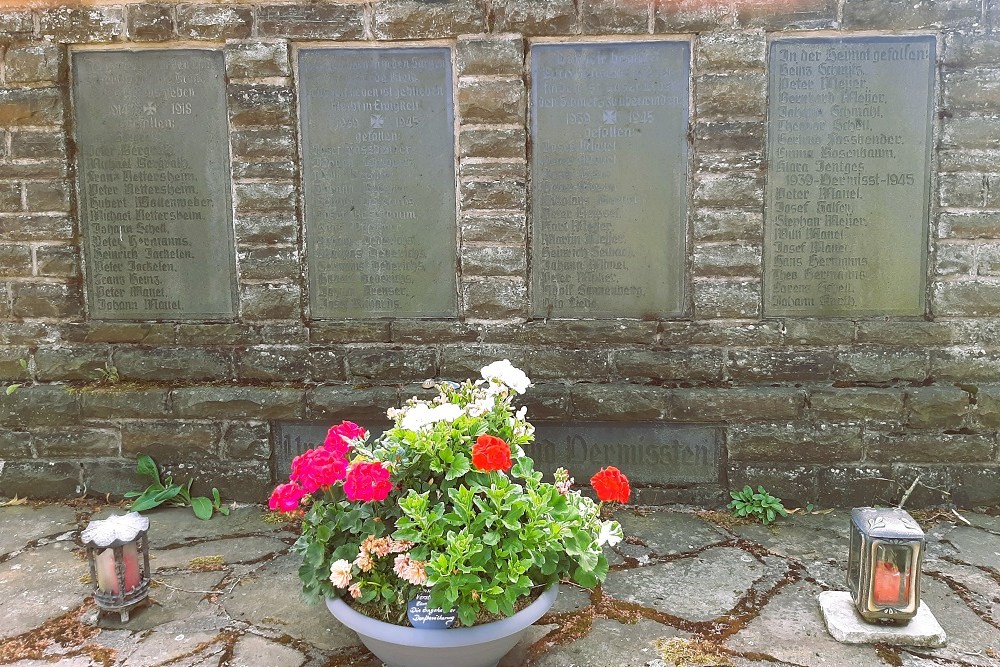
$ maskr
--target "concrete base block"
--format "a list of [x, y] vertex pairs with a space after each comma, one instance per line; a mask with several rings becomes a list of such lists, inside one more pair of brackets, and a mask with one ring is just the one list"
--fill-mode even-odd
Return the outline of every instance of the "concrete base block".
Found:
[[904, 625], [876, 624], [865, 621], [856, 610], [850, 594], [842, 591], [824, 591], [818, 596], [823, 616], [830, 634], [838, 641], [845, 643], [884, 643], [894, 645], [906, 645], [928, 647], [940, 647], [945, 645], [947, 639], [946, 634], [925, 603], [921, 602], [916, 616]]

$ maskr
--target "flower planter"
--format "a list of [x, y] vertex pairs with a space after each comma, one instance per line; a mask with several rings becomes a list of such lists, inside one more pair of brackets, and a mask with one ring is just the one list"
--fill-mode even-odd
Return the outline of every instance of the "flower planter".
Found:
[[495, 667], [501, 658], [515, 646], [529, 626], [539, 619], [553, 604], [558, 594], [558, 584], [549, 587], [532, 604], [510, 617], [493, 622], [475, 626], [446, 629], [419, 629], [386, 623], [360, 614], [339, 598], [327, 598], [327, 607], [340, 622], [357, 633], [365, 646], [389, 667]]

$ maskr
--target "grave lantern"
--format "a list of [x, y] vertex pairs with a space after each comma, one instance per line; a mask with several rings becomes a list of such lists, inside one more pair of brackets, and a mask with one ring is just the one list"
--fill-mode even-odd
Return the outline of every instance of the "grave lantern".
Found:
[[866, 621], [906, 623], [916, 615], [920, 605], [920, 576], [925, 541], [923, 531], [908, 513], [898, 508], [879, 509], [868, 507], [852, 509], [850, 532], [850, 546], [848, 566], [848, 585], [855, 607]]
[[150, 521], [136, 512], [131, 512], [125, 515], [115, 515], [103, 520], [91, 521], [80, 536], [87, 550], [93, 594], [99, 611], [119, 613], [122, 622], [128, 622], [130, 610], [146, 601], [148, 597], [150, 577], [147, 534]]

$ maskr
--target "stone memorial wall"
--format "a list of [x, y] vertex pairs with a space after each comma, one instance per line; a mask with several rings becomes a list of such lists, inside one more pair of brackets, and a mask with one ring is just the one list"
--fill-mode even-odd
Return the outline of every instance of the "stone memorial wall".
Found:
[[133, 473], [136, 454], [146, 452], [175, 474], [239, 500], [262, 501], [294, 455], [342, 418], [383, 429], [386, 409], [427, 391], [428, 379], [464, 379], [495, 358], [509, 358], [535, 381], [524, 400], [538, 429], [535, 456], [545, 470], [569, 461], [578, 480], [602, 465], [617, 465], [634, 478], [636, 503], [724, 501], [730, 488], [759, 483], [791, 504], [895, 503], [920, 474], [909, 507], [949, 500], [967, 506], [1000, 503], [1000, 94], [1000, 8], [971, 0], [913, 6], [890, 0], [668, 2], [664, 0], [474, 0], [367, 2], [106, 4], [0, 8], [0, 383], [13, 389], [0, 393], [0, 496], [118, 494], [143, 484]]

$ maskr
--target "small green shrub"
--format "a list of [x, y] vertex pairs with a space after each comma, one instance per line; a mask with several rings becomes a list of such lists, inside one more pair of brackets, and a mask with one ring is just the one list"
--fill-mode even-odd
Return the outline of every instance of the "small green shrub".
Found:
[[139, 454], [137, 458], [137, 471], [153, 482], [143, 491], [130, 491], [125, 494], [125, 498], [135, 498], [130, 507], [132, 511], [140, 512], [154, 508], [165, 503], [172, 506], [186, 507], [190, 506], [198, 519], [208, 520], [217, 512], [225, 515], [229, 515], [229, 508], [221, 503], [220, 494], [216, 488], [212, 489], [213, 498], [190, 496], [193, 479], [183, 486], [173, 483], [172, 477], [168, 475], [161, 480], [157, 465], [151, 457], [145, 454]]
[[732, 510], [733, 515], [737, 517], [752, 517], [767, 525], [773, 522], [777, 516], [787, 517], [787, 512], [782, 503], [781, 499], [771, 495], [762, 486], [758, 486], [756, 492], [747, 484], [742, 490], [731, 492], [732, 500], [727, 507]]

